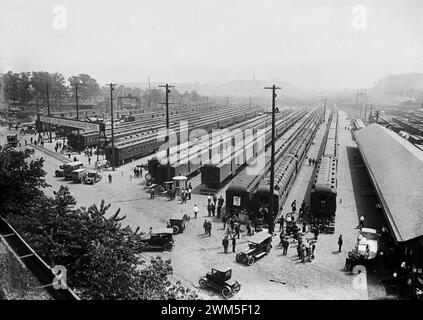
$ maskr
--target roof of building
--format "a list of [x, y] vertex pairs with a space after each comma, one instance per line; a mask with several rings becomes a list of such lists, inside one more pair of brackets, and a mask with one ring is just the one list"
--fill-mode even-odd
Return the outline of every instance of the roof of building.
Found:
[[394, 132], [387, 129], [377, 124], [373, 124], [355, 132], [357, 144], [383, 207], [384, 212], [391, 226], [397, 241], [402, 242], [423, 236], [423, 152], [404, 139]]

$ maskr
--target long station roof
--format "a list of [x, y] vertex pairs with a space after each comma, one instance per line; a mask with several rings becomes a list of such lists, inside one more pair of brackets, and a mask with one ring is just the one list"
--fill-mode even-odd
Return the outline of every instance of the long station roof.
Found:
[[377, 124], [372, 124], [356, 132], [355, 133], [357, 144], [383, 207], [383, 209], [398, 242], [402, 242], [414, 239], [423, 236], [423, 152], [394, 132], [383, 127]]

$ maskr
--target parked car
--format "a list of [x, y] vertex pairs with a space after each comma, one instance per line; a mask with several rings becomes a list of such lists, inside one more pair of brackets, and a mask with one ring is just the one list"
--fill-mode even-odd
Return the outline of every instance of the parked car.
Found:
[[356, 248], [358, 254], [368, 260], [374, 259], [378, 253], [378, 249], [379, 235], [375, 229], [367, 228], [362, 228], [359, 235], [357, 239], [357, 244]]
[[230, 268], [227, 268], [219, 270], [214, 268], [212, 268], [210, 273], [207, 273], [205, 277], [200, 278], [199, 283], [202, 288], [211, 288], [216, 291], [220, 292], [224, 298], [227, 298], [241, 289], [241, 285], [236, 281], [228, 281], [231, 279], [232, 271]]
[[87, 174], [87, 169], [83, 168], [81, 168], [72, 171], [72, 179], [74, 183], [82, 183], [84, 180]]
[[33, 148], [27, 147], [26, 149], [25, 147], [25, 152], [29, 154], [34, 154], [35, 153], [35, 149]]
[[64, 177], [64, 170], [63, 165], [60, 165], [59, 168], [60, 169], [55, 171], [55, 176], [58, 177]]
[[173, 236], [173, 228], [163, 228], [154, 230], [150, 233], [146, 233], [141, 235], [141, 241], [144, 250], [152, 250], [157, 249], [165, 251], [171, 251], [173, 247], [174, 243]]
[[102, 175], [96, 171], [89, 170], [83, 180], [84, 183], [87, 184], [92, 184], [92, 185], [102, 180]]
[[169, 220], [171, 228], [172, 227], [174, 235], [175, 234], [181, 233], [184, 231], [186, 222], [190, 220], [190, 218], [186, 213], [180, 212], [179, 213], [175, 213]]
[[272, 247], [271, 243], [272, 241], [272, 235], [264, 231], [256, 234], [249, 239], [248, 248], [243, 252], [237, 253], [236, 257], [236, 261], [247, 264], [249, 266], [253, 264], [257, 260], [265, 255], [269, 253]]

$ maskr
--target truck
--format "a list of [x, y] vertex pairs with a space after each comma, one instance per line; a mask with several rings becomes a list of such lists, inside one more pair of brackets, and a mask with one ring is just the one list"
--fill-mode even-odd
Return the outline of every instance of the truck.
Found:
[[102, 179], [102, 175], [96, 171], [90, 170], [89, 170], [84, 178], [83, 182], [86, 184], [94, 184], [98, 182]]
[[87, 174], [87, 169], [83, 168], [81, 168], [72, 171], [72, 179], [74, 183], [82, 183], [84, 181]]
[[17, 147], [18, 143], [18, 138], [16, 134], [14, 135], [7, 135], [7, 145], [11, 147]]

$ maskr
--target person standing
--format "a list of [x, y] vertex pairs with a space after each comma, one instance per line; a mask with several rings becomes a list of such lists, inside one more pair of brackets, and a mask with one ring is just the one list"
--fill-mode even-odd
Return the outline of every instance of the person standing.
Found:
[[291, 204], [292, 212], [296, 212], [296, 200], [294, 200]]
[[211, 211], [213, 216], [215, 216], [215, 214], [216, 206], [214, 202], [211, 204]]
[[211, 202], [209, 202], [207, 206], [208, 215], [210, 218], [211, 214]]
[[227, 236], [225, 236], [222, 241], [223, 247], [224, 249], [224, 253], [227, 253], [228, 251], [229, 240], [228, 240]]
[[339, 248], [338, 252], [341, 253], [341, 249], [343, 244], [343, 239], [341, 234], [338, 239], [338, 244]]
[[208, 197], [208, 204], [210, 204], [212, 200], [212, 198], [211, 193]]
[[364, 216], [360, 216], [359, 220], [359, 224], [357, 228], [364, 228], [364, 220], [365, 220]]
[[203, 225], [204, 231], [205, 229], [205, 234], [207, 234], [208, 225], [207, 220], [208, 219], [205, 219]]
[[235, 252], [236, 246], [236, 239], [234, 235], [232, 238], [232, 252], [235, 253], [236, 251]]
[[199, 211], [199, 209], [197, 205], [195, 203], [194, 207], [193, 211], [194, 209], [194, 218], [197, 219], [197, 215]]
[[190, 200], [191, 200], [191, 196], [192, 190], [189, 186], [187, 190], [188, 198]]
[[186, 203], [186, 194], [185, 193], [181, 193], [181, 200], [182, 200], [181, 204]]
[[283, 244], [283, 255], [287, 255], [287, 253], [289, 246], [289, 242], [286, 237], [285, 239], [284, 237]]
[[92, 158], [88, 157], [88, 162], [90, 166], [91, 163], [91, 159]]
[[217, 218], [220, 218], [221, 214], [222, 206], [221, 208], [220, 204], [218, 204], [217, 209]]
[[226, 215], [222, 217], [223, 229], [227, 228], [226, 227], [227, 220], [227, 216]]
[[112, 183], [112, 176], [110, 173], [108, 176], [109, 183]]
[[151, 188], [151, 199], [154, 199], [155, 197], [155, 189], [153, 188]]
[[217, 197], [214, 193], [213, 198], [213, 202], [216, 207], [217, 200]]
[[211, 235], [212, 225], [210, 221], [208, 221], [207, 225], [208, 223], [208, 233], [210, 237]]
[[223, 197], [221, 195], [218, 200], [218, 206], [223, 207], [224, 201]]
[[235, 233], [234, 237], [237, 236], [239, 240], [240, 236], [240, 226], [239, 222], [236, 222], [234, 227], [235, 231]]

